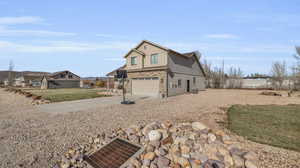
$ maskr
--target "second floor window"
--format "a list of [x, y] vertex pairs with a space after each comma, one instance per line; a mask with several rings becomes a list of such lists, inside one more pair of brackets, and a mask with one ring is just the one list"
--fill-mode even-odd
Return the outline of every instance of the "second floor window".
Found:
[[136, 65], [137, 63], [137, 57], [131, 57], [131, 65]]
[[150, 59], [151, 64], [158, 64], [158, 58], [159, 54], [152, 54], [151, 57], [151, 61]]

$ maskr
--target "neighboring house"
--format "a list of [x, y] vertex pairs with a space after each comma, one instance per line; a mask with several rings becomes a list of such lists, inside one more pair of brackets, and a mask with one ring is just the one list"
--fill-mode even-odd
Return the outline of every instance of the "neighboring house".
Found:
[[6, 78], [3, 82], [4, 86], [8, 86], [9, 84], [8, 78], [7, 80]]
[[53, 73], [42, 78], [42, 82], [41, 89], [48, 89], [67, 88], [80, 88], [80, 77], [77, 75], [67, 70], [63, 71], [61, 71]]
[[[227, 79], [226, 82], [225, 88], [233, 88], [252, 89], [278, 89], [279, 83], [274, 81], [271, 76], [256, 76], [252, 77], [245, 77], [241, 79]], [[283, 80], [282, 87], [281, 89], [297, 89], [292, 79], [288, 77], [287, 79]], [[231, 87], [230, 85], [230, 81], [236, 81], [233, 83], [235, 83], [239, 84], [234, 87]]]
[[36, 75], [30, 74], [32, 75], [28, 74], [30, 75], [23, 75], [19, 77], [15, 78], [14, 85], [18, 87], [39, 87], [41, 86], [41, 82], [43, 77], [42, 75]]
[[127, 70], [128, 76], [126, 83], [126, 91], [134, 95], [144, 95], [156, 97], [166, 97], [191, 92], [195, 92], [205, 89], [205, 74], [199, 60], [200, 58], [200, 53], [198, 52], [180, 53], [149, 41], [144, 40], [131, 50], [124, 56], [126, 59], [126, 67], [123, 69]]
[[13, 86], [17, 86], [21, 87], [26, 86], [40, 86], [41, 80], [44, 75], [46, 75], [51, 74], [47, 72], [31, 71], [0, 71], [0, 83], [4, 83], [5, 85], [9, 85], [9, 79], [10, 77], [11, 85]]
[[265, 77], [246, 77], [242, 79], [242, 88], [250, 88], [254, 89], [252, 88], [261, 89], [268, 89], [272, 88], [272, 78], [267, 76], [263, 76]]
[[120, 67], [111, 72], [110, 72], [107, 74], [105, 75], [108, 77], [107, 82], [108, 84], [109, 82], [108, 89], [116, 89], [114, 90], [122, 89], [122, 84], [120, 79], [115, 78], [115, 76], [118, 70], [124, 70], [126, 67], [126, 65], [124, 65]]

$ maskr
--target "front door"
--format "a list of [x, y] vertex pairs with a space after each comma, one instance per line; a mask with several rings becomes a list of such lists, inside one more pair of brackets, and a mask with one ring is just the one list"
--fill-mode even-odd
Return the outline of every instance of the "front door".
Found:
[[190, 80], [187, 80], [187, 86], [186, 84], [187, 88], [186, 87], [188, 93], [189, 91], [190, 93]]

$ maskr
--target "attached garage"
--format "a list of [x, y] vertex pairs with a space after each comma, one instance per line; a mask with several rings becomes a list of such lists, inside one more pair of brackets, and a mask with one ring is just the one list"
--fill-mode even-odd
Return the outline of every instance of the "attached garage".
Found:
[[148, 77], [144, 78], [132, 78], [132, 94], [135, 95], [142, 95], [154, 97], [158, 97], [159, 95], [159, 78], [157, 77]]

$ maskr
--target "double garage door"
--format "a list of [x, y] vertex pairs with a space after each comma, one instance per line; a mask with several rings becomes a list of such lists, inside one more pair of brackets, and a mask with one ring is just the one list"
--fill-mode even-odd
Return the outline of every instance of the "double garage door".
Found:
[[147, 96], [156, 97], [159, 95], [159, 78], [157, 77], [150, 77], [148, 78], [133, 78], [132, 81], [132, 94], [135, 95], [143, 95]]

